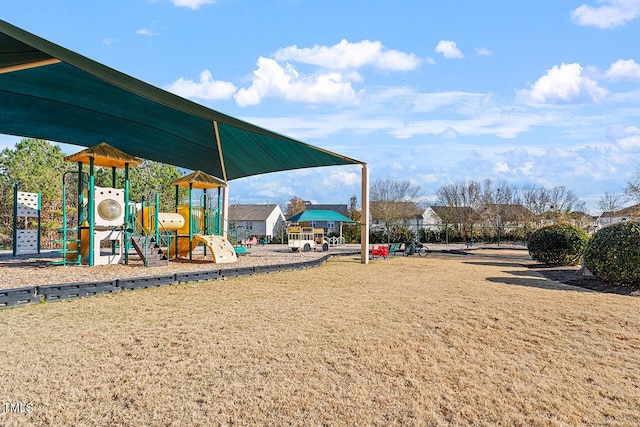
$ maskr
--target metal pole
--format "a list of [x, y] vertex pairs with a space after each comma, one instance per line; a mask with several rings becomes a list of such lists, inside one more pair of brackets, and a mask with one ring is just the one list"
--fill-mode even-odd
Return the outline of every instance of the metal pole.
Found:
[[[203, 227], [203, 231], [204, 235], [209, 235], [208, 218], [208, 214], [207, 193], [207, 188], [203, 189], [203, 208], [202, 206], [203, 212], [203, 218], [204, 222]], [[204, 245], [204, 255], [206, 258], [207, 254], [207, 247], [208, 246]]]
[[18, 213], [18, 188], [19, 182], [15, 182], [14, 185], [13, 211], [13, 257], [17, 256], [17, 227], [18, 221], [17, 217]]
[[38, 211], [37, 228], [37, 253], [40, 254], [41, 252], [41, 247], [40, 249], [41, 241], [41, 193], [37, 193], [37, 207]]
[[[77, 197], [78, 197], [77, 207], [78, 211], [77, 216], [77, 232], [76, 237], [78, 242], [77, 245], [77, 263], [80, 264], [82, 260], [82, 251], [81, 247], [82, 241], [82, 224], [85, 220], [84, 213], [84, 199], [83, 195], [84, 189], [83, 174], [82, 170], [83, 166], [82, 162], [78, 162], [78, 181], [77, 185], [78, 191]], [[65, 246], [66, 244], [66, 193], [64, 199], [65, 207], [63, 211], [65, 222]], [[63, 192], [66, 187], [64, 176], [63, 177]]]
[[362, 164], [361, 192], [362, 198], [361, 233], [361, 264], [369, 264], [369, 171], [366, 164]]
[[[130, 245], [128, 229], [131, 227], [131, 222], [129, 218], [129, 193], [130, 189], [129, 176], [129, 163], [125, 163], [124, 174], [124, 199], [125, 207], [124, 205], [125, 220], [123, 234], [123, 245], [125, 264], [128, 265], [129, 243]], [[115, 166], [113, 169], [113, 184], [115, 188]]]
[[160, 240], [160, 236], [159, 227], [160, 229], [159, 208], [160, 202], [159, 193], [155, 193], [155, 202], [154, 219], [155, 235], [156, 243], [159, 244]]
[[228, 238], [228, 220], [229, 198], [229, 186], [227, 183], [227, 187], [225, 187], [223, 194], [222, 217], [221, 222], [222, 220], [222, 235], [226, 238]]
[[[175, 213], [178, 213], [179, 203], [179, 186], [175, 184]], [[175, 232], [175, 257], [177, 260], [178, 256], [178, 250], [179, 246], [178, 242], [179, 238], [178, 231], [177, 229]]]
[[90, 160], [89, 181], [88, 211], [89, 233], [89, 267], [94, 266], [94, 236], [95, 218], [94, 211], [95, 201], [94, 160], [93, 156], [88, 159]]
[[187, 221], [189, 225], [189, 260], [192, 260], [192, 250], [193, 232], [193, 228], [194, 224], [192, 213], [192, 190], [193, 184], [189, 182], [189, 209], [188, 213], [189, 217]]
[[217, 202], [217, 229], [215, 230], [215, 234], [218, 235], [222, 235], [222, 221], [221, 208], [222, 210], [221, 204], [222, 200], [221, 199], [221, 187], [218, 187], [217, 190], [218, 195]]
[[445, 225], [445, 244], [447, 244], [448, 246], [449, 240], [449, 233], [448, 222], [446, 222]]

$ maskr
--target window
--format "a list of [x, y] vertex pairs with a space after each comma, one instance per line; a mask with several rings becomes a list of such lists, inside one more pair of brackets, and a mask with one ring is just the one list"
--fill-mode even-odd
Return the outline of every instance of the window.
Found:
[[311, 221], [311, 227], [314, 227], [314, 229], [317, 225], [317, 221]]
[[327, 228], [331, 229], [335, 229], [336, 228], [335, 221], [327, 221]]
[[246, 222], [246, 228], [249, 230], [253, 230], [253, 222], [248, 221], [250, 222]]

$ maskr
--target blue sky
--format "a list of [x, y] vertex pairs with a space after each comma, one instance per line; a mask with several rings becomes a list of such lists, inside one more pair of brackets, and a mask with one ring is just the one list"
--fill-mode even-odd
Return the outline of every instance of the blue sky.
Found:
[[[447, 182], [489, 179], [518, 185], [565, 186], [585, 201], [593, 214], [598, 211], [597, 202], [605, 192], [621, 192], [640, 166], [640, 0], [527, 0], [517, 1], [457, 0], [442, 1], [412, 0], [381, 1], [241, 0], [141, 0], [79, 1], [21, 0], [2, 5], [1, 19], [128, 74], [209, 107], [303, 141], [369, 163], [371, 179], [390, 178], [409, 180], [420, 187], [427, 198]], [[347, 203], [351, 194], [360, 197], [360, 166], [345, 166], [277, 173], [231, 181], [231, 203], [286, 203], [293, 195], [319, 203]], [[0, 147], [12, 147], [20, 138], [0, 134]], [[80, 150], [75, 147], [63, 146], [69, 154]]]

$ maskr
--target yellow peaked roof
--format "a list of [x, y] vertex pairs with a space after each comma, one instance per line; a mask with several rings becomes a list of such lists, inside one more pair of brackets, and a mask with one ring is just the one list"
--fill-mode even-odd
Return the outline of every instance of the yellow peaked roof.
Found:
[[111, 146], [104, 142], [72, 155], [65, 157], [64, 161], [77, 163], [90, 164], [90, 158], [94, 158], [94, 166], [103, 167], [109, 167], [124, 168], [126, 163], [130, 166], [136, 166], [142, 163], [142, 160], [121, 151]]
[[227, 185], [225, 182], [218, 179], [199, 170], [197, 170], [179, 179], [172, 182], [171, 185], [182, 187], [189, 187], [199, 189], [209, 189], [213, 188], [226, 187]]

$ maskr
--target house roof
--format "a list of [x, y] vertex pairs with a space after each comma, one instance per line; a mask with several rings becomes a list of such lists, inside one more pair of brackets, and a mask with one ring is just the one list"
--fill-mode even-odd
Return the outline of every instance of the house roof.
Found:
[[224, 181], [265, 173], [313, 167], [356, 164], [365, 163], [299, 141], [218, 112], [136, 79], [0, 20], [0, 133], [35, 138], [89, 147], [105, 141], [111, 146], [137, 157], [193, 170], [200, 170]]
[[502, 222], [513, 222], [526, 221], [535, 218], [535, 215], [526, 207], [520, 204], [488, 204], [482, 212], [482, 214], [492, 216], [499, 215]]
[[347, 217], [335, 211], [331, 210], [306, 210], [286, 219], [290, 222], [299, 222], [322, 221], [351, 222], [355, 222]]
[[348, 208], [346, 204], [310, 204], [306, 206], [306, 210], [329, 210], [337, 212], [345, 216], [349, 215], [348, 214]]
[[281, 214], [282, 214], [280, 207], [276, 204], [249, 204], [237, 205], [229, 205], [229, 221], [265, 221], [272, 215], [275, 209]]
[[474, 218], [477, 214], [473, 208], [469, 207], [443, 206], [429, 206], [441, 220], [452, 223], [460, 223], [466, 220]]
[[633, 217], [640, 216], [640, 204], [636, 204], [628, 207], [626, 207], [614, 212], [605, 212], [601, 215], [604, 217]]

